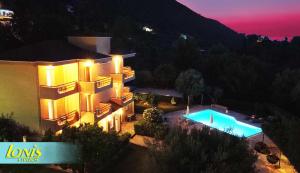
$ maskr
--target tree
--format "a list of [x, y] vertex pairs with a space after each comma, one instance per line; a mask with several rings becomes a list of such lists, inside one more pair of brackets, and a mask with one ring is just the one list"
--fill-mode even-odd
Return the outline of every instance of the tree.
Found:
[[112, 164], [112, 160], [116, 158], [126, 147], [129, 141], [129, 136], [118, 136], [118, 134], [114, 132], [104, 132], [101, 128], [96, 125], [83, 124], [78, 127], [67, 127], [63, 130], [61, 135], [58, 138], [59, 141], [70, 142], [80, 146], [81, 152], [80, 164], [74, 165], [69, 165], [73, 170], [73, 172], [79, 171], [80, 172], [100, 172], [104, 170]]
[[183, 93], [184, 97], [188, 97], [188, 105], [189, 107], [190, 97], [192, 97], [202, 95], [204, 90], [204, 80], [201, 73], [193, 69], [191, 69], [180, 73], [180, 74], [175, 83], [176, 83], [176, 88], [179, 92]]
[[149, 123], [155, 123], [157, 124], [162, 123], [163, 119], [162, 120], [163, 111], [157, 108], [158, 107], [152, 107], [154, 108], [149, 108], [144, 110], [143, 115], [144, 120]]
[[207, 88], [208, 95], [209, 95], [212, 101], [212, 103], [215, 103], [215, 105], [218, 101], [223, 95], [223, 90], [221, 88], [217, 87], [212, 87], [214, 88]]
[[154, 81], [152, 74], [149, 70], [144, 70], [142, 71], [137, 71], [136, 74], [136, 79], [135, 81], [138, 86], [144, 87], [148, 87], [153, 85], [153, 79]]
[[221, 55], [228, 52], [228, 49], [222, 44], [215, 44], [217, 45], [213, 45], [209, 50], [209, 54], [212, 55]]
[[34, 132], [29, 129], [29, 127], [22, 125], [18, 123], [13, 119], [12, 120], [13, 113], [9, 114], [5, 114], [2, 113], [1, 117], [0, 115], [0, 141], [19, 142], [23, 141], [23, 136], [29, 137], [33, 137], [37, 136], [37, 133]]
[[160, 167], [162, 172], [173, 173], [194, 173], [199, 172], [222, 173], [228, 173], [237, 172], [250, 173], [255, 172], [255, 165], [256, 157], [253, 151], [249, 150], [247, 141], [245, 139], [232, 136], [228, 134], [217, 131], [212, 131], [208, 128], [204, 128], [203, 130], [192, 129], [190, 133], [186, 130], [179, 128], [175, 128], [170, 131], [163, 141], [151, 144], [150, 145], [151, 152], [155, 160]]
[[46, 130], [43, 136], [42, 141], [46, 142], [50, 142], [55, 141], [55, 139], [56, 137], [54, 132], [50, 129], [49, 129], [47, 130]]
[[143, 113], [143, 120], [141, 120], [135, 123], [134, 125], [135, 133], [139, 135], [148, 136], [153, 137], [157, 139], [162, 139], [166, 135], [168, 131], [168, 127], [167, 125], [163, 123], [163, 111], [155, 107], [150, 108], [146, 109], [145, 109]]
[[279, 111], [275, 109], [271, 115], [273, 114], [272, 119], [268, 119], [268, 121], [263, 124], [263, 131], [276, 143], [283, 153], [285, 153], [288, 158], [297, 171], [300, 171], [300, 148], [299, 144], [300, 140], [300, 134], [299, 136], [300, 131], [299, 126], [300, 120], [298, 117], [292, 116], [287, 113], [283, 111]]
[[199, 48], [195, 40], [191, 39], [187, 39], [179, 38], [175, 43], [175, 49], [173, 52], [175, 53], [174, 58], [175, 56], [175, 67], [181, 70], [187, 70], [187, 69], [192, 67], [194, 68], [196, 64], [195, 65], [195, 60], [200, 57], [198, 56], [200, 55], [198, 50]]
[[12, 23], [14, 30], [14, 34], [18, 36], [19, 39], [27, 43], [49, 39], [59, 39], [64, 37], [69, 34], [74, 32], [74, 21], [71, 12], [67, 9], [69, 6], [69, 0], [55, 0], [51, 1], [41, 0], [30, 0], [26, 1], [18, 0], [11, 0], [9, 8], [15, 12]]
[[300, 36], [296, 36], [292, 38], [294, 39], [291, 40], [291, 44], [298, 45], [299, 47], [300, 43]]
[[170, 64], [160, 64], [154, 71], [154, 79], [156, 83], [156, 85], [163, 88], [172, 87], [174, 86], [174, 82], [176, 78], [176, 71], [174, 66]]
[[299, 82], [300, 76], [300, 70], [293, 70], [287, 69], [282, 72], [277, 74], [272, 84], [272, 94], [274, 102], [281, 106], [282, 106], [289, 109], [294, 112], [298, 112], [300, 107], [300, 80]]

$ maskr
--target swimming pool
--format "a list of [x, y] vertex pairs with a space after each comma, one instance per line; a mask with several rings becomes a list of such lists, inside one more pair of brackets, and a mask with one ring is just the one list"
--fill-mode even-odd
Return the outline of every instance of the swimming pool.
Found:
[[234, 117], [209, 109], [205, 109], [207, 110], [204, 110], [186, 115], [183, 115], [187, 118], [194, 121], [199, 122], [208, 126], [230, 134], [233, 135], [240, 137], [249, 137], [257, 134], [262, 132], [261, 128], [250, 125], [236, 120]]

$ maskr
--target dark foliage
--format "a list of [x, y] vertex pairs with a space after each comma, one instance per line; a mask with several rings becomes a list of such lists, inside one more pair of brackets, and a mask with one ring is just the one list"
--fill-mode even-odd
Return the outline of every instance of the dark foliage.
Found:
[[158, 139], [163, 139], [166, 134], [167, 134], [168, 130], [168, 126], [164, 124], [158, 124], [152, 123], [142, 120], [143, 121], [139, 121], [134, 124], [134, 129], [136, 134], [144, 136], [154, 137]]
[[279, 159], [276, 155], [272, 154], [271, 155], [267, 155], [266, 157], [269, 163], [274, 164], [278, 163]]
[[279, 112], [274, 113], [274, 117], [270, 118], [268, 122], [263, 125], [263, 129], [266, 134], [271, 137], [274, 141], [288, 158], [298, 171], [299, 169], [300, 171], [300, 149], [299, 145], [300, 139], [300, 131], [299, 127], [300, 119], [286, 113], [282, 111], [281, 112], [277, 111]]
[[13, 113], [10, 114], [12, 115], [6, 115], [2, 114], [0, 117], [0, 141], [18, 142], [22, 142], [23, 140], [23, 136], [26, 136], [27, 140], [31, 141], [34, 140], [37, 135], [37, 133], [30, 130], [29, 127], [22, 125], [18, 123], [14, 120], [12, 119]]
[[238, 138], [227, 134], [216, 131], [211, 131], [206, 128], [202, 130], [193, 130], [189, 133], [185, 130], [179, 128], [171, 130], [162, 143], [152, 144], [152, 153], [157, 163], [161, 166], [162, 172], [185, 173], [207, 172], [214, 173], [224, 173], [239, 172], [250, 173], [255, 172], [255, 168], [254, 164], [256, 160], [256, 156], [248, 148], [247, 142], [243, 139]]
[[145, 109], [143, 113], [143, 120], [141, 120], [135, 123], [134, 126], [135, 132], [140, 135], [154, 137], [158, 139], [162, 139], [166, 135], [168, 131], [168, 127], [167, 125], [163, 123], [163, 111], [155, 107], [153, 107], [151, 108]]
[[265, 143], [261, 142], [257, 142], [255, 145], [254, 149], [258, 152], [266, 155], [270, 154], [270, 151], [268, 147]]
[[114, 161], [121, 157], [121, 156], [127, 148], [129, 141], [130, 135], [126, 134], [120, 136], [113, 132], [108, 133], [104, 131], [96, 125], [95, 126], [87, 124], [83, 125], [80, 125], [80, 127], [69, 127], [65, 128], [60, 136], [56, 140], [65, 142], [69, 142], [77, 144], [81, 149], [81, 154], [80, 163], [72, 165], [64, 165], [65, 168], [70, 168], [75, 171], [84, 172], [84, 171], [89, 172], [101, 172], [109, 168]]

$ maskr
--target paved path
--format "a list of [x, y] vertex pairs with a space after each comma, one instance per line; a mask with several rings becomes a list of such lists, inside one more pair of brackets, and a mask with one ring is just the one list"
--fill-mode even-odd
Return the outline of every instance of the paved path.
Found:
[[131, 140], [130, 138], [130, 143], [140, 146], [144, 147], [148, 147], [149, 144], [154, 142], [154, 139], [150, 137], [143, 136], [137, 135], [135, 135]]

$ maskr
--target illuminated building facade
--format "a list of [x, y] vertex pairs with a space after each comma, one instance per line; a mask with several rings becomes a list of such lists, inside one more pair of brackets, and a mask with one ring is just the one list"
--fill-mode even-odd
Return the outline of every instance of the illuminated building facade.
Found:
[[11, 19], [13, 18], [14, 12], [10, 10], [6, 9], [4, 9], [3, 10], [2, 5], [0, 1], [0, 24], [6, 25], [10, 24]]
[[135, 79], [135, 72], [129, 67], [124, 66], [124, 59], [135, 56], [135, 53], [114, 54], [111, 50], [110, 45], [110, 37], [68, 37], [68, 40], [57, 40], [47, 41], [24, 47], [0, 54], [0, 113], [8, 113], [13, 112], [13, 118], [19, 122], [28, 126], [36, 130], [43, 131], [50, 128], [57, 132], [67, 125], [76, 126], [82, 123], [86, 123], [97, 124], [107, 131], [112, 130], [121, 131], [121, 123], [134, 114], [134, 106], [133, 95], [130, 91], [130, 88], [125, 86], [126, 83]]

